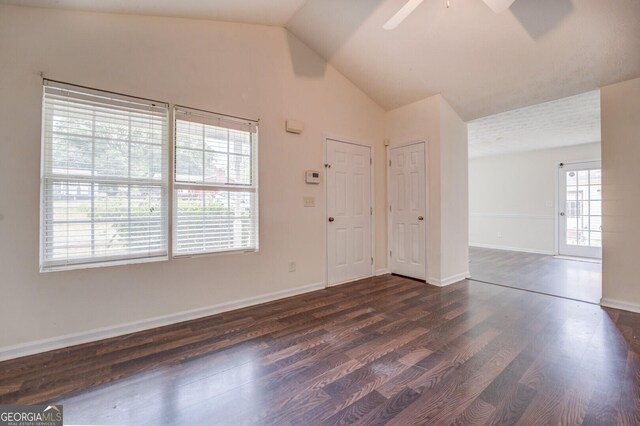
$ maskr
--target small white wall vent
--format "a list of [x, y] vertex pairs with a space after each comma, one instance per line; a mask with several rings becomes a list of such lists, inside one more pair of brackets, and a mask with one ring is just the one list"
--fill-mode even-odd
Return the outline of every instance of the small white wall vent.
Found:
[[302, 122], [297, 120], [287, 119], [286, 122], [286, 131], [290, 133], [299, 134], [301, 134], [303, 130], [303, 124]]

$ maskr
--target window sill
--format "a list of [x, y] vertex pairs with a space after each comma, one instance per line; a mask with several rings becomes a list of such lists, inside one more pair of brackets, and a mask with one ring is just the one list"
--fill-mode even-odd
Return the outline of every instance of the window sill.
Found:
[[115, 259], [89, 263], [63, 264], [46, 266], [40, 265], [40, 273], [44, 273], [65, 271], [89, 269], [116, 266], [130, 265], [166, 261], [170, 260], [168, 255], [130, 259]]
[[214, 257], [228, 255], [238, 255], [243, 254], [258, 253], [260, 249], [256, 248], [254, 249], [244, 249], [224, 251], [212, 252], [201, 253], [187, 254], [176, 254], [172, 255], [172, 258], [177, 260], [180, 259], [184, 259], [204, 257]]

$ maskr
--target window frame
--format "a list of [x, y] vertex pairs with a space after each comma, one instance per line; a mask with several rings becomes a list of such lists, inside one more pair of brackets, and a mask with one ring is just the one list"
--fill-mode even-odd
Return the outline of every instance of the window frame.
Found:
[[[170, 151], [170, 170], [171, 180], [170, 184], [171, 210], [171, 229], [170, 233], [171, 257], [175, 259], [209, 256], [218, 256], [234, 254], [253, 253], [259, 252], [260, 217], [259, 210], [259, 120], [253, 120], [175, 104], [172, 108], [171, 128], [173, 133]], [[255, 127], [251, 140], [251, 183], [247, 185], [239, 184], [225, 184], [201, 182], [184, 182], [176, 180], [177, 136], [177, 128], [178, 114], [185, 112], [199, 115], [205, 118], [218, 119], [229, 122], [234, 122]], [[179, 253], [177, 249], [177, 222], [178, 216], [177, 193], [178, 189], [190, 189], [202, 191], [243, 192], [252, 192], [254, 196], [254, 208], [253, 212], [254, 222], [254, 247], [223, 250], [216, 250], [188, 253]], [[207, 150], [203, 147], [203, 153]]]
[[[39, 234], [39, 271], [43, 273], [165, 261], [172, 259], [259, 252], [260, 219], [259, 206], [259, 121], [187, 107], [176, 104], [144, 98], [43, 78], [41, 105], [41, 124]], [[45, 203], [46, 192], [49, 187], [45, 182], [49, 180], [56, 182], [64, 182], [64, 176], [55, 177], [49, 169], [53, 159], [48, 157], [52, 148], [46, 144], [51, 131], [45, 128], [47, 116], [46, 93], [48, 86], [76, 91], [89, 97], [97, 96], [112, 101], [114, 106], [121, 102], [130, 102], [144, 104], [164, 109], [161, 143], [161, 160], [162, 180], [157, 180], [132, 177], [129, 170], [129, 177], [97, 177], [93, 168], [90, 176], [83, 178], [66, 175], [67, 182], [81, 181], [91, 183], [120, 185], [127, 186], [136, 185], [157, 186], [160, 190], [160, 198], [164, 213], [160, 220], [164, 235], [164, 247], [155, 254], [143, 253], [101, 256], [55, 260], [46, 260], [45, 251], [45, 239], [48, 234]], [[204, 115], [208, 118], [217, 118], [225, 122], [251, 126], [250, 184], [231, 184], [183, 182], [176, 181], [177, 125], [177, 110], [189, 111]], [[245, 248], [188, 253], [177, 253], [176, 246], [177, 218], [177, 199], [176, 194], [178, 189], [194, 189], [202, 191], [245, 192], [253, 192], [253, 247]], [[95, 194], [91, 193], [91, 201], [95, 200]]]
[[[168, 103], [46, 79], [43, 79], [42, 95], [40, 173], [39, 252], [39, 269], [41, 273], [143, 263], [169, 260], [170, 254], [170, 234], [169, 226], [171, 222], [169, 161], [170, 155], [170, 107]], [[158, 180], [132, 177], [130, 169], [131, 158], [129, 157], [129, 177], [109, 176], [96, 176], [93, 163], [90, 176], [85, 177], [65, 175], [56, 175], [51, 168], [53, 163], [52, 150], [53, 143], [48, 140], [54, 130], [46, 128], [49, 110], [47, 103], [47, 88], [75, 91], [79, 100], [85, 94], [90, 101], [96, 97], [104, 98], [100, 106], [107, 107], [111, 103], [114, 107], [120, 102], [149, 105], [149, 107], [163, 110], [164, 114], [157, 117], [162, 117], [160, 163], [162, 178]], [[68, 258], [56, 260], [47, 259], [45, 239], [51, 230], [47, 217], [51, 212], [52, 205], [47, 204], [47, 191], [54, 186], [48, 182], [83, 182], [93, 184], [132, 186], [157, 187], [160, 191], [160, 202], [163, 213], [159, 220], [164, 239], [162, 247], [154, 253], [147, 252]], [[90, 196], [92, 206], [96, 198], [94, 192]], [[96, 136], [91, 136], [94, 145]], [[132, 217], [129, 210], [128, 221]], [[129, 147], [133, 141], [128, 140]], [[89, 223], [95, 223], [93, 218]], [[96, 129], [92, 126], [92, 133]]]

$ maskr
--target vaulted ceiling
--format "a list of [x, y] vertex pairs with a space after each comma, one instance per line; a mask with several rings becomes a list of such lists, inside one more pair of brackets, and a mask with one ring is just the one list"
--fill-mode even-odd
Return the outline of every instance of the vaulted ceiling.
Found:
[[[464, 119], [468, 120], [594, 90], [604, 85], [640, 76], [640, 0], [517, 0], [508, 11], [496, 15], [480, 0], [450, 0], [451, 8], [446, 7], [447, 0], [426, 0], [394, 31], [385, 31], [381, 27], [407, 0], [138, 0], [0, 0], [5, 3], [122, 13], [187, 17], [283, 26], [313, 48], [385, 109], [392, 109], [440, 92]], [[310, 78], [323, 71], [301, 67], [297, 71]]]

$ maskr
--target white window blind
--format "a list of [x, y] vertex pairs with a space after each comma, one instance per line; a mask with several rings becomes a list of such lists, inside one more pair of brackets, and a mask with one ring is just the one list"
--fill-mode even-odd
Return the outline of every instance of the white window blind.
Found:
[[175, 107], [174, 233], [173, 252], [175, 256], [232, 251], [252, 251], [258, 249], [258, 194], [257, 171], [257, 122], [180, 107]]
[[168, 125], [168, 105], [45, 80], [43, 107], [43, 149], [41, 183], [41, 270], [70, 269], [116, 263], [128, 263], [167, 259]]

